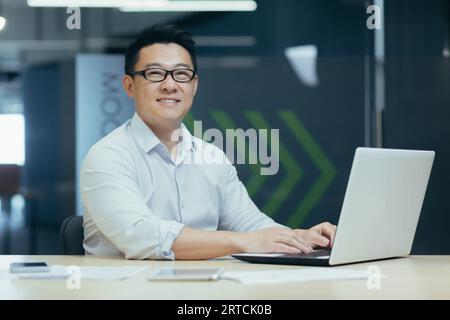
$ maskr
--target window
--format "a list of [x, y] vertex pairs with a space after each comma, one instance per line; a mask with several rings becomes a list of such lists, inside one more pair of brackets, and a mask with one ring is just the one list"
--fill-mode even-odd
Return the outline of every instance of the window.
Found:
[[0, 164], [12, 164], [23, 165], [25, 160], [25, 133], [24, 116], [21, 114], [0, 114]]

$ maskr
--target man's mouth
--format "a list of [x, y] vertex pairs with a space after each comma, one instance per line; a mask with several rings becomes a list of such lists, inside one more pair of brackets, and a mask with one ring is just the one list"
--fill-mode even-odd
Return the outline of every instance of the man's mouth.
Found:
[[168, 105], [174, 105], [181, 101], [179, 99], [165, 98], [160, 98], [162, 99], [157, 99], [156, 98], [157, 102]]

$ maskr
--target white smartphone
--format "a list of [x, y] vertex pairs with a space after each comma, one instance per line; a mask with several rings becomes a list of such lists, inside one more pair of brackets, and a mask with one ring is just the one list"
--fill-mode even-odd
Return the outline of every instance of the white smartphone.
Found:
[[222, 268], [165, 268], [163, 269], [159, 269], [149, 276], [148, 280], [218, 280], [224, 269]]
[[44, 262], [17, 262], [15, 263], [11, 263], [10, 266], [10, 272], [13, 273], [25, 273], [44, 272], [48, 272], [50, 271], [50, 267]]

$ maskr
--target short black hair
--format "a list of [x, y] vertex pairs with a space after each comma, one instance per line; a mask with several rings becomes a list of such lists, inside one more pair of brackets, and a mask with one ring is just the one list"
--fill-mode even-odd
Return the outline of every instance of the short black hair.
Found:
[[194, 71], [197, 71], [197, 63], [195, 49], [195, 42], [189, 32], [179, 29], [176, 25], [159, 24], [143, 30], [137, 38], [129, 46], [126, 52], [125, 59], [125, 64], [124, 68], [125, 74], [129, 74], [135, 71], [134, 69], [139, 57], [139, 51], [143, 48], [152, 44], [161, 43], [165, 44], [174, 43], [179, 45], [186, 49], [189, 53], [194, 67]]

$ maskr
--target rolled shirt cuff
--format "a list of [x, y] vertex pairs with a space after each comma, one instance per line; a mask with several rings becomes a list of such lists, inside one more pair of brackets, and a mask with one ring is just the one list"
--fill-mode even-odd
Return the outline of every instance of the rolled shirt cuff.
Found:
[[158, 258], [162, 260], [175, 260], [175, 255], [172, 249], [173, 243], [180, 233], [182, 229], [185, 225], [176, 221], [161, 220], [159, 228], [160, 240], [160, 255]]

